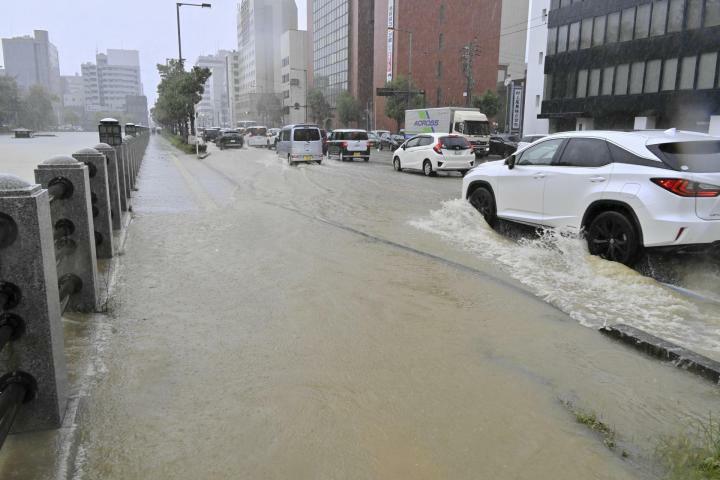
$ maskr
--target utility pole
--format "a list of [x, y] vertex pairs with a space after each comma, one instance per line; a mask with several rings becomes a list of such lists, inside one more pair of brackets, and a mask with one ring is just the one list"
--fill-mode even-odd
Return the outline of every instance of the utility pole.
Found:
[[471, 105], [471, 93], [475, 83], [473, 71], [473, 66], [474, 58], [480, 54], [480, 51], [473, 39], [471, 42], [461, 48], [461, 57], [463, 70], [466, 80], [466, 94], [465, 105], [469, 108]]

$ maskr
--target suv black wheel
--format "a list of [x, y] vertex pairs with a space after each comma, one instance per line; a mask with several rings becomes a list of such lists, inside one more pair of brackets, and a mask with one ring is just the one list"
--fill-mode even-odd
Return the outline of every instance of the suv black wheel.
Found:
[[587, 229], [586, 238], [590, 253], [611, 261], [622, 263], [626, 265], [632, 265], [636, 260], [641, 249], [638, 232], [630, 219], [622, 213], [615, 211], [605, 211], [594, 218]]
[[480, 213], [482, 214], [485, 220], [490, 226], [494, 228], [497, 222], [496, 205], [493, 193], [487, 187], [479, 187], [472, 193], [468, 199], [469, 203]]

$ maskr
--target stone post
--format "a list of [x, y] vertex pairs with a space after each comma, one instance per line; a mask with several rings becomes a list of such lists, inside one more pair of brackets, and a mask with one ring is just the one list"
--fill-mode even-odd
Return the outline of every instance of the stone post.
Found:
[[118, 164], [115, 151], [111, 146], [103, 143], [99, 143], [93, 148], [105, 155], [107, 160], [109, 193], [112, 222], [112, 226], [113, 230], [120, 230], [122, 227], [122, 213], [120, 196], [121, 196], [119, 180]]
[[109, 193], [107, 159], [103, 154], [93, 148], [84, 148], [74, 153], [73, 157], [80, 162], [88, 165], [94, 230], [97, 257], [105, 259], [110, 258], [114, 255], [113, 244], [110, 197]]
[[135, 177], [136, 177], [134, 148], [135, 146], [134, 137], [127, 135], [123, 138], [123, 144], [125, 148], [127, 162], [129, 175], [129, 182], [130, 190], [133, 191], [135, 190]]
[[85, 312], [94, 311], [98, 308], [98, 286], [94, 226], [91, 204], [91, 194], [89, 178], [89, 168], [72, 157], [66, 156], [56, 156], [40, 164], [35, 171], [36, 182], [47, 188], [64, 182], [71, 185], [65, 195], [53, 199], [50, 204], [51, 220], [49, 232], [63, 220], [69, 221], [72, 226], [71, 237], [76, 246], [74, 253], [58, 263], [59, 274], [71, 273], [79, 277], [82, 282], [81, 291], [71, 296], [66, 309]]
[[7, 291], [17, 291], [17, 295], [0, 308], [0, 321], [19, 321], [24, 327], [17, 337], [0, 352], [0, 375], [13, 371], [22, 371], [32, 376], [37, 384], [37, 397], [21, 406], [12, 428], [14, 433], [43, 429], [57, 428], [61, 426], [66, 408], [68, 392], [66, 363], [64, 353], [64, 341], [59, 300], [58, 283], [51, 216], [48, 192], [15, 176], [0, 174], [0, 281]]

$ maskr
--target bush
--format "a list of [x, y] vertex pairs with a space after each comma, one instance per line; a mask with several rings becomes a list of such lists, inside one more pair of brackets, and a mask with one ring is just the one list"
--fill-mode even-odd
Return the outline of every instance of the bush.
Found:
[[[196, 146], [193, 144], [189, 144], [185, 142], [183, 138], [177, 135], [173, 134], [163, 131], [162, 136], [168, 140], [174, 147], [183, 152], [188, 154], [192, 154], [196, 153]], [[199, 144], [199, 152], [204, 154], [207, 150], [207, 144]]]

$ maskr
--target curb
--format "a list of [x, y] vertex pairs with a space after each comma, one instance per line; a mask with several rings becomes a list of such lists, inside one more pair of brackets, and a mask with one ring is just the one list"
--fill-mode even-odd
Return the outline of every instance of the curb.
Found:
[[675, 366], [694, 373], [720, 385], [720, 363], [670, 342], [628, 325], [622, 324], [604, 327], [599, 330], [603, 334], [635, 348], [646, 354], [663, 360], [672, 362]]

